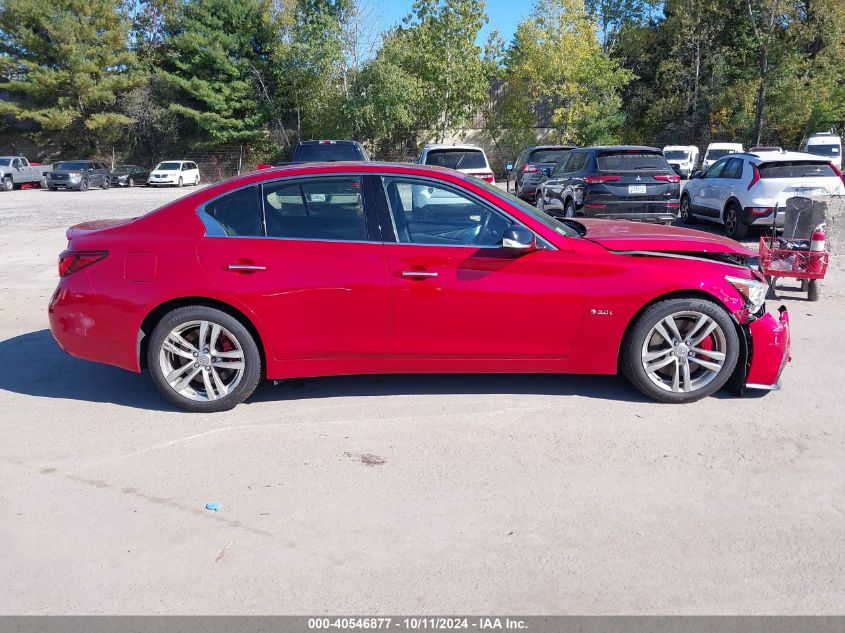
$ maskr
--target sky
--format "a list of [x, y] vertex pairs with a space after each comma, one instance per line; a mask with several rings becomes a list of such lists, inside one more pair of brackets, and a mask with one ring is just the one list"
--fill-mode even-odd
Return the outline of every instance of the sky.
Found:
[[[481, 31], [478, 43], [483, 43], [488, 33], [494, 29], [498, 30], [505, 42], [509, 42], [515, 31], [518, 23], [530, 10], [534, 0], [486, 0], [486, 9], [489, 21]], [[381, 20], [381, 28], [385, 30], [398, 23], [409, 13], [413, 0], [376, 0], [373, 4]]]

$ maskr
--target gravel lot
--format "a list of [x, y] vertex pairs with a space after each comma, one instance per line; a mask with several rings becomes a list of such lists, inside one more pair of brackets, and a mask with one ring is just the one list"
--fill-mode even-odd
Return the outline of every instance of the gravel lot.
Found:
[[[262, 386], [249, 403], [222, 415], [189, 414], [173, 410], [157, 395], [147, 377], [74, 359], [61, 353], [47, 330], [46, 304], [56, 283], [55, 263], [68, 225], [88, 219], [137, 215], [192, 190], [139, 189], [84, 192], [23, 191], [0, 194], [0, 509], [0, 544], [0, 613], [36, 614], [514, 613], [529, 614], [841, 614], [845, 609], [845, 418], [842, 413], [845, 289], [842, 257], [835, 260], [818, 304], [784, 292], [793, 321], [793, 357], [780, 392], [742, 400], [724, 393], [693, 405], [673, 407], [646, 402], [620, 378], [535, 376], [403, 376], [314, 379]], [[203, 509], [209, 500], [223, 503], [217, 514]]]

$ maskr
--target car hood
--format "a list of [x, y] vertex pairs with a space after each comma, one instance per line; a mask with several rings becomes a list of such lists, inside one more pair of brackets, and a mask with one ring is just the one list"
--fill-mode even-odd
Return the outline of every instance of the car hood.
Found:
[[601, 245], [611, 251], [645, 251], [687, 253], [724, 253], [750, 258], [754, 253], [741, 244], [728, 238], [696, 230], [640, 222], [587, 219], [578, 219], [587, 230], [585, 238]]

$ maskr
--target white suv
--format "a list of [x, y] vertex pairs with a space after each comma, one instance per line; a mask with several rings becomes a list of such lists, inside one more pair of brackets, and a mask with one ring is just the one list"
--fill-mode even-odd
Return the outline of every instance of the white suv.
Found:
[[162, 161], [151, 171], [148, 180], [148, 185], [157, 186], [162, 185], [182, 187], [184, 185], [198, 185], [200, 182], [200, 172], [195, 162], [183, 160], [175, 160], [171, 161]]
[[463, 173], [477, 177], [490, 183], [494, 183], [495, 179], [484, 150], [478, 146], [470, 145], [452, 145], [433, 144], [425, 146], [417, 160], [418, 164], [442, 166], [463, 172]]
[[788, 199], [794, 197], [811, 197], [825, 195], [845, 195], [845, 184], [841, 173], [827, 160], [807, 153], [770, 151], [754, 153], [734, 153], [720, 159], [704, 172], [696, 172], [684, 188], [681, 197], [680, 217], [684, 223], [691, 224], [700, 218], [724, 224], [727, 235], [735, 240], [746, 236], [749, 225], [771, 225], [776, 206], [780, 211], [776, 220], [779, 225], [783, 225], [783, 210]]

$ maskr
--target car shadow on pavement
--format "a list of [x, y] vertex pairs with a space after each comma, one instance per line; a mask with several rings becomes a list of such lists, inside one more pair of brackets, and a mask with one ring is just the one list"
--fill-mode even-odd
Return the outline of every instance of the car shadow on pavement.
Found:
[[[613, 376], [576, 376], [548, 374], [422, 374], [417, 375], [372, 375], [331, 377], [287, 380], [274, 385], [272, 381], [264, 381], [247, 402], [264, 402], [333, 397], [411, 395], [494, 395], [498, 394], [577, 395], [592, 398], [630, 402], [648, 402], [622, 378]], [[147, 377], [117, 368], [75, 358], [62, 352], [47, 329], [20, 335], [0, 342], [0, 366], [6, 370], [0, 373], [0, 390], [38, 397], [108, 403], [148, 410], [179, 411], [161, 396]]]
[[122, 369], [74, 358], [61, 350], [49, 330], [45, 329], [20, 335], [0, 342], [0, 390], [39, 397], [109, 403], [150, 410], [169, 411], [180, 411], [162, 398], [148, 378]]

